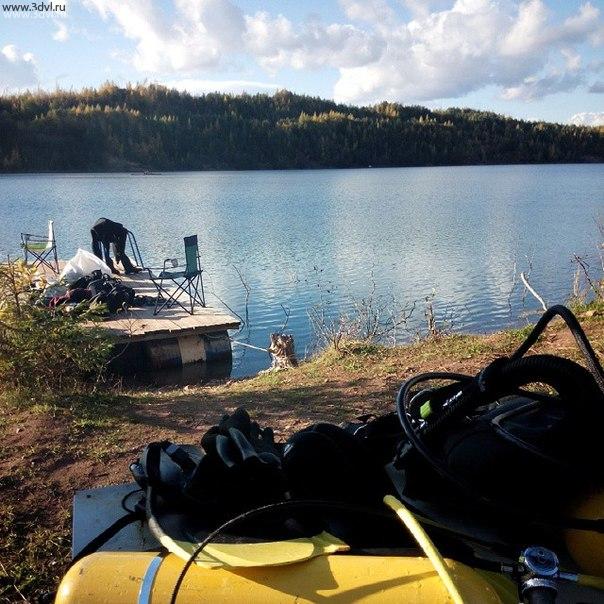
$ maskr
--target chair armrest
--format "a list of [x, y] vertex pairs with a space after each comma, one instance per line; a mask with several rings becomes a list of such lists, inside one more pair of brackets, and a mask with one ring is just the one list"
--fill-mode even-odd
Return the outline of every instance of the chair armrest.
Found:
[[151, 279], [158, 278], [163, 274], [170, 272], [166, 269], [165, 265], [161, 267], [143, 267], [143, 271], [147, 271]]
[[142, 266], [143, 270], [164, 271], [168, 268], [177, 268], [172, 266], [167, 267], [167, 263], [171, 261], [173, 259], [166, 259], [164, 262], [163, 266], [159, 266], [151, 267], [147, 266], [143, 267]]
[[[164, 260], [163, 269], [165, 272], [166, 268], [175, 268], [179, 267], [180, 263], [178, 259], [176, 258], [167, 258]], [[168, 263], [171, 265], [168, 267]]]

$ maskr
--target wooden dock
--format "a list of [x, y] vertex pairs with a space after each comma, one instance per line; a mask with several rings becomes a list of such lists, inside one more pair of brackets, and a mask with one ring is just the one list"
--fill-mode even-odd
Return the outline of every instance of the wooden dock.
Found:
[[[162, 310], [159, 314], [154, 315], [154, 304], [138, 307], [132, 307], [109, 317], [97, 324], [115, 337], [116, 345], [121, 352], [117, 357], [116, 368], [125, 373], [176, 367], [198, 362], [230, 361], [232, 357], [231, 342], [227, 331], [238, 329], [241, 321], [219, 309], [195, 305], [192, 316], [177, 305]], [[153, 298], [157, 297], [157, 291], [146, 271], [130, 275], [116, 275], [124, 284], [132, 287], [137, 295]], [[186, 308], [189, 301], [188, 295], [183, 293], [180, 300]], [[57, 277], [46, 272], [48, 278]]]
[[[207, 307], [195, 306], [193, 315], [189, 314], [177, 306], [163, 310], [157, 315], [153, 315], [154, 309], [152, 305], [142, 307], [133, 307], [103, 321], [100, 325], [111, 332], [120, 341], [137, 341], [159, 339], [168, 337], [215, 333], [239, 328], [241, 322], [232, 316], [218, 309]], [[157, 291], [150, 280], [146, 271], [131, 275], [120, 275], [119, 279], [125, 284], [133, 288], [137, 295], [156, 297]], [[184, 293], [180, 299], [186, 307], [188, 300], [188, 296]]]

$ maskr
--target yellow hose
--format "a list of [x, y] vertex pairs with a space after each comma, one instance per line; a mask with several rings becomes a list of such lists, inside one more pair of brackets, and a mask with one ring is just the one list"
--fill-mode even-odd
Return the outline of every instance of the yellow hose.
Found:
[[577, 583], [584, 586], [594, 588], [600, 590], [604, 590], [604, 578], [600, 577], [579, 574], [577, 577]]
[[444, 585], [452, 600], [456, 604], [463, 604], [463, 600], [448, 569], [445, 561], [423, 528], [403, 503], [391, 495], [388, 495], [383, 498], [384, 503], [394, 511], [412, 535], [426, 556], [430, 561], [434, 567]]

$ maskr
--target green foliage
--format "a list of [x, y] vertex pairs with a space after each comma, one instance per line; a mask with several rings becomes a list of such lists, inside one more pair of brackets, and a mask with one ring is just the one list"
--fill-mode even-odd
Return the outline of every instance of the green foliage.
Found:
[[589, 318], [594, 316], [599, 317], [604, 317], [604, 298], [598, 298], [590, 301], [586, 301], [583, 299], [577, 299], [575, 298], [570, 300], [570, 307], [577, 315], [584, 315]]
[[[1, 509], [0, 522], [0, 533], [2, 537], [3, 559], [0, 563], [0, 602], [53, 602], [52, 590], [58, 585], [65, 568], [64, 560], [69, 559], [69, 509], [58, 513], [63, 528], [61, 532], [41, 526], [39, 521], [31, 511], [17, 511], [14, 507], [5, 504]], [[35, 600], [27, 598], [25, 594], [34, 594], [38, 596]]]
[[157, 85], [120, 87], [108, 83], [98, 89], [85, 89], [79, 92], [28, 93], [0, 98], [0, 172], [43, 171], [174, 170], [357, 167], [604, 161], [604, 134], [603, 129], [515, 120], [487, 112], [464, 109], [430, 110], [426, 108], [385, 102], [372, 107], [355, 107], [284, 91], [271, 95], [232, 95], [216, 93], [196, 97]]
[[6, 263], [0, 266], [0, 383], [6, 388], [34, 392], [38, 395], [49, 392], [56, 394], [78, 391], [95, 384], [102, 375], [112, 350], [112, 344], [103, 331], [93, 324], [98, 318], [98, 309], [82, 308], [70, 313], [62, 309], [52, 310], [35, 304], [34, 272], [20, 261]]

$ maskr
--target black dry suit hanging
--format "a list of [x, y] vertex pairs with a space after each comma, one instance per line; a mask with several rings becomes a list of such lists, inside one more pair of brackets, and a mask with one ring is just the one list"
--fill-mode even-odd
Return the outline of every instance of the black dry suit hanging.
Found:
[[[475, 376], [445, 373], [431, 373], [415, 376], [402, 385], [398, 396], [397, 411], [404, 432], [394, 460], [388, 470], [400, 496], [420, 515], [447, 529], [490, 542], [525, 542], [533, 538], [558, 538], [563, 527], [574, 527], [601, 530], [601, 522], [574, 518], [571, 509], [577, 499], [604, 488], [602, 430], [604, 423], [604, 373], [591, 346], [573, 314], [566, 307], [556, 306], [546, 312], [523, 344], [509, 357], [497, 359]], [[590, 370], [570, 360], [550, 355], [539, 354], [524, 356], [555, 315], [562, 317], [571, 330]]]

